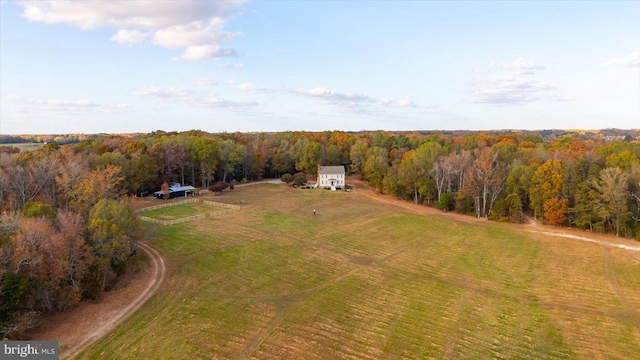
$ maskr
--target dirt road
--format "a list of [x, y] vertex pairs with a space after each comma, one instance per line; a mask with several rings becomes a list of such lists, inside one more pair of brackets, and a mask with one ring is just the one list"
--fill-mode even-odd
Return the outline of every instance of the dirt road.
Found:
[[72, 359], [85, 349], [112, 330], [119, 324], [143, 305], [159, 288], [165, 277], [166, 269], [164, 261], [160, 254], [154, 249], [144, 243], [138, 243], [138, 249], [149, 255], [151, 267], [141, 273], [126, 275], [114, 289], [105, 294], [100, 302], [86, 302], [79, 306], [57, 314], [47, 319], [41, 328], [31, 334], [31, 339], [58, 340], [60, 348], [60, 359]]
[[[576, 240], [598, 244], [607, 247], [611, 247], [636, 252], [640, 252], [640, 247], [637, 241], [601, 234], [597, 234], [589, 233], [583, 230], [572, 228], [566, 228], [543, 225], [534, 220], [530, 220], [522, 229], [533, 233], [537, 233], [549, 236], [561, 237]], [[393, 196], [379, 194], [369, 188], [362, 182], [356, 181], [359, 186], [360, 193], [374, 200], [404, 208], [418, 213], [429, 214], [438, 214], [443, 216], [447, 216], [458, 221], [469, 223], [487, 223], [488, 220], [467, 215], [458, 214], [453, 212], [445, 213], [436, 209], [419, 205], [392, 197]]]
[[147, 285], [143, 292], [133, 301], [123, 308], [119, 309], [109, 314], [109, 318], [104, 322], [97, 324], [93, 329], [84, 329], [84, 339], [61, 351], [60, 359], [70, 359], [74, 357], [89, 346], [112, 330], [119, 324], [139, 308], [154, 294], [164, 280], [166, 269], [164, 261], [160, 254], [154, 249], [143, 243], [138, 243], [139, 249], [145, 252], [151, 258], [151, 275]]

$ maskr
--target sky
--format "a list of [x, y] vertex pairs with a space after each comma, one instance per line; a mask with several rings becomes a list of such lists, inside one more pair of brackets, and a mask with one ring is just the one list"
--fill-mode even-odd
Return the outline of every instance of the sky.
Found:
[[143, 1], [4, 1], [0, 1], [0, 134], [124, 133], [199, 129], [209, 132], [363, 130], [620, 129], [640, 128], [640, 1], [251, 1], [163, 0]]

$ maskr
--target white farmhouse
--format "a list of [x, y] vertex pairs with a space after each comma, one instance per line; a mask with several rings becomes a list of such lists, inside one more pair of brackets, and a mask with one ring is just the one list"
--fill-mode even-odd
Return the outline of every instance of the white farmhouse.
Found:
[[318, 168], [317, 185], [320, 188], [330, 188], [334, 191], [340, 188], [344, 188], [345, 184], [345, 171], [344, 166], [320, 166], [319, 164]]

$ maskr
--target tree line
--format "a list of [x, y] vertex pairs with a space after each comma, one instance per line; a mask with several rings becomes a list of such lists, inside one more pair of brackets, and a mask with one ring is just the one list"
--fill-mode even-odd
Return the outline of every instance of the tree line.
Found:
[[135, 251], [135, 244], [144, 234], [136, 216], [127, 201], [126, 190], [123, 186], [122, 168], [110, 163], [102, 163], [87, 152], [79, 151], [73, 146], [48, 145], [36, 151], [16, 153], [10, 152], [0, 153], [0, 306], [0, 338], [21, 338], [26, 331], [38, 325], [41, 314], [64, 309], [76, 305], [84, 298], [95, 298], [114, 286], [119, 276], [125, 272], [130, 257]]
[[381, 192], [387, 192], [400, 198], [435, 207], [445, 211], [452, 211], [500, 221], [521, 222], [530, 217], [553, 225], [575, 227], [593, 231], [640, 239], [640, 142], [628, 138], [615, 141], [574, 134], [547, 141], [537, 134], [522, 135], [517, 133], [492, 136], [481, 134], [468, 137], [437, 137], [425, 140], [415, 148], [399, 148], [394, 146], [369, 143], [362, 139], [357, 141], [351, 149], [351, 171], [359, 174]]
[[499, 221], [522, 222], [530, 218], [560, 226], [568, 226], [640, 239], [640, 131], [610, 130], [596, 132], [546, 131], [442, 132], [349, 132], [209, 133], [198, 130], [179, 132], [157, 131], [145, 134], [83, 136], [77, 143], [61, 145], [52, 142], [37, 150], [26, 152], [0, 151], [0, 321], [2, 334], [17, 333], [36, 323], [38, 313], [73, 306], [82, 298], [93, 297], [112, 286], [126, 267], [127, 260], [142, 232], [126, 200], [134, 196], [143, 196], [160, 189], [163, 183], [177, 182], [207, 188], [220, 183], [232, 183], [292, 175], [297, 179], [315, 176], [318, 165], [343, 165], [350, 175], [363, 179], [378, 190], [415, 203]]

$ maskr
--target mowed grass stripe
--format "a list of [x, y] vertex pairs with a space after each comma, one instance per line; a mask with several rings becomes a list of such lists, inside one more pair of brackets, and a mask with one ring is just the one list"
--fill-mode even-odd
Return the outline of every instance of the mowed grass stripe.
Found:
[[[392, 286], [381, 291], [379, 281], [369, 282], [368, 286], [357, 286], [350, 292], [345, 292], [345, 280], [331, 287], [339, 290], [336, 294], [331, 294], [328, 301], [332, 304], [331, 309], [343, 310], [332, 318], [334, 324], [350, 324], [347, 330], [343, 328], [337, 330], [343, 342], [351, 337], [344, 334], [352, 334], [353, 342], [345, 342], [343, 347], [338, 346], [337, 355], [341, 356], [356, 348], [358, 354], [377, 353], [371, 349], [380, 348], [381, 342], [374, 339], [386, 339], [382, 348], [389, 354], [398, 350], [397, 356], [407, 357], [438, 356], [442, 351], [446, 342], [453, 338], [455, 333], [463, 345], [466, 339], [467, 347], [461, 347], [457, 352], [463, 354], [479, 353], [487, 356], [501, 351], [494, 350], [498, 343], [516, 354], [535, 353], [537, 358], [544, 357], [544, 353], [534, 351], [535, 343], [530, 335], [528, 343], [519, 343], [520, 336], [511, 337], [505, 336], [500, 343], [486, 342], [488, 329], [481, 329], [483, 336], [478, 339], [464, 334], [475, 334], [477, 329], [467, 330], [464, 324], [483, 324], [482, 317], [487, 317], [485, 308], [476, 301], [466, 299], [459, 301], [460, 292], [449, 292], [447, 299], [440, 296], [452, 287], [432, 291], [422, 291], [431, 285], [436, 288], [444, 286], [440, 283], [429, 283], [423, 279], [415, 282], [412, 286], [403, 286], [404, 291], [398, 290], [393, 284], [406, 283], [408, 279], [400, 277], [384, 283]], [[314, 314], [304, 307], [297, 312], [303, 317], [300, 321], [290, 320], [301, 328], [297, 331], [281, 330], [285, 333], [305, 334], [305, 338], [300, 342], [318, 342], [320, 338], [333, 338], [326, 333], [326, 329], [312, 319], [306, 318], [305, 314]], [[466, 303], [462, 321], [441, 314], [460, 314], [447, 306], [451, 304]], [[520, 304], [512, 300], [509, 305], [513, 308], [519, 308]], [[473, 299], [483, 299], [479, 294], [470, 294]], [[310, 302], [308, 307], [324, 307]], [[510, 326], [511, 329], [519, 329], [521, 324]], [[345, 302], [344, 306], [336, 307], [340, 300]], [[319, 335], [314, 329], [325, 329]], [[364, 299], [359, 294], [369, 294]], [[510, 319], [515, 319], [519, 316], [513, 315]], [[268, 348], [263, 352], [271, 353]], [[431, 293], [438, 294], [435, 298]], [[333, 343], [334, 351], [337, 344]], [[347, 316], [346, 320], [340, 316]]]
[[[350, 193], [315, 190], [295, 190], [282, 185], [257, 185], [223, 193], [224, 202], [244, 204], [242, 210], [219, 219], [206, 219], [159, 229], [153, 245], [161, 251], [172, 270], [161, 291], [135, 315], [82, 356], [89, 358], [253, 358], [268, 359], [291, 358], [318, 359], [442, 358], [461, 359], [511, 358], [526, 359], [596, 358], [631, 358], [640, 351], [640, 327], [634, 320], [632, 309], [640, 295], [639, 261], [619, 250], [611, 251], [608, 272], [602, 247], [582, 242], [551, 239], [511, 225], [459, 221], [457, 217], [415, 214], [405, 209], [380, 203], [355, 191]], [[617, 287], [611, 287], [610, 275], [615, 275]]]

